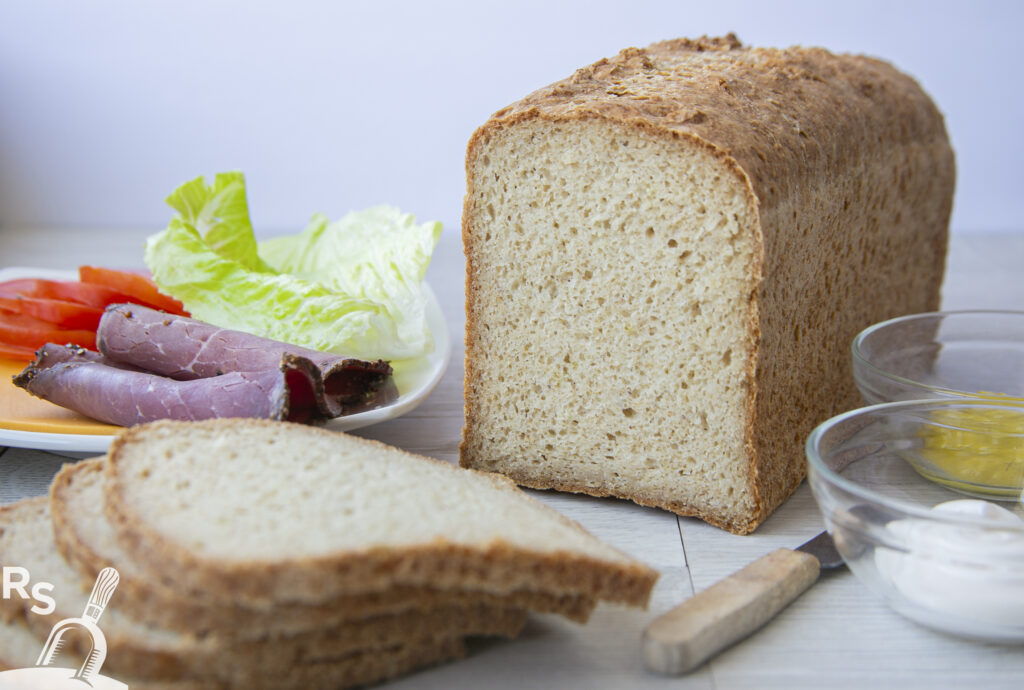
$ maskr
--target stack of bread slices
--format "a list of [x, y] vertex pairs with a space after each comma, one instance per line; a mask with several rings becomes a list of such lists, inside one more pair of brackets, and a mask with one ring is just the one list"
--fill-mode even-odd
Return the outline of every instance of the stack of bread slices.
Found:
[[[0, 632], [0, 665], [13, 668], [33, 666], [53, 624], [81, 614], [100, 570], [117, 568], [120, 583], [98, 622], [108, 645], [102, 673], [133, 688], [339, 688], [371, 684], [466, 654], [465, 638], [477, 635], [515, 637], [530, 611], [556, 613], [583, 623], [599, 600], [645, 606], [657, 573], [596, 539], [578, 525], [524, 494], [504, 477], [460, 468], [363, 439], [304, 426], [254, 420], [218, 420], [195, 423], [160, 422], [130, 429], [116, 439], [107, 456], [64, 466], [49, 494], [0, 508], [0, 563], [27, 568], [34, 580], [52, 583], [56, 609], [47, 616], [31, 612], [32, 600], [3, 599]], [[91, 641], [80, 635], [67, 650], [72, 657], [87, 655]]]

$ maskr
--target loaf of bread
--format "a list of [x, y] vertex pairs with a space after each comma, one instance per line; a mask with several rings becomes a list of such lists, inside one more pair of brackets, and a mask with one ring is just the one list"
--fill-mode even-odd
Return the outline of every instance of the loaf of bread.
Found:
[[938, 308], [954, 183], [954, 158], [940, 112], [916, 82], [883, 61], [811, 48], [765, 49], [744, 47], [733, 37], [667, 41], [604, 59], [495, 113], [469, 140], [463, 228], [466, 262], [466, 399], [461, 464], [506, 474], [521, 485], [619, 497], [693, 516], [738, 533], [752, 532], [798, 485], [805, 474], [803, 441], [814, 425], [859, 403], [848, 360], [849, 343], [860, 329], [885, 318]]

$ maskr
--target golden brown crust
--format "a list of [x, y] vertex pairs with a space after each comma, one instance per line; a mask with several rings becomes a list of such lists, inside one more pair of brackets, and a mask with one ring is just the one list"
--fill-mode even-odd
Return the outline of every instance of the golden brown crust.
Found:
[[[821, 48], [744, 48], [732, 34], [725, 37], [667, 41], [643, 49], [629, 48], [597, 62], [496, 112], [470, 139], [466, 159], [467, 181], [462, 230], [466, 257], [465, 429], [478, 425], [477, 378], [473, 334], [480, 328], [474, 307], [475, 251], [471, 204], [476, 193], [472, 166], [483, 143], [497, 131], [529, 121], [560, 123], [593, 118], [692, 142], [729, 164], [745, 182], [756, 222], [750, 231], [759, 250], [751, 267], [749, 391], [746, 442], [749, 454], [749, 486], [755, 509], [740, 521], [665, 498], [616, 489], [614, 495], [697, 517], [739, 533], [752, 532], [799, 484], [805, 474], [801, 440], [815, 424], [858, 403], [845, 350], [856, 331], [892, 315], [937, 309], [943, 271], [954, 176], [953, 156], [941, 114], [917, 83], [885, 62], [864, 56], [834, 55]], [[528, 469], [502, 468], [522, 485], [604, 495], [614, 492]], [[462, 466], [487, 464], [474, 457], [464, 435], [459, 451]], [[913, 287], [914, 275], [926, 283]], [[877, 217], [883, 208], [891, 217]]]
[[913, 79], [879, 60], [862, 56], [835, 55], [821, 48], [745, 48], [731, 35], [722, 39], [673, 40], [654, 44], [645, 49], [627, 48], [611, 59], [602, 59], [498, 112], [477, 133], [515, 122], [518, 118], [539, 116], [557, 120], [593, 116], [624, 123], [639, 123], [667, 133], [686, 134], [732, 158], [750, 180], [758, 200], [771, 203], [780, 196], [791, 196], [793, 186], [826, 170], [837, 170], [857, 163], [867, 144], [884, 146], [929, 142], [946, 138], [942, 115]]

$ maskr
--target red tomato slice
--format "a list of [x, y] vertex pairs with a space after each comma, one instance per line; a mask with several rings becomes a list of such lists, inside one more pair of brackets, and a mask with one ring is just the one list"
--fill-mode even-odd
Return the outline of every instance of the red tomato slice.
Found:
[[103, 313], [102, 309], [63, 300], [24, 296], [10, 297], [0, 295], [0, 309], [31, 316], [63, 328], [96, 330]]
[[12, 345], [0, 342], [0, 358], [30, 361], [35, 360], [35, 351], [31, 348]]
[[0, 295], [5, 296], [14, 297], [25, 294], [35, 296], [39, 288], [39, 284], [45, 282], [53, 282], [40, 279], [24, 278], [26, 279], [17, 279], [0, 282]]
[[0, 343], [21, 348], [36, 350], [48, 342], [62, 345], [70, 343], [94, 350], [96, 349], [95, 331], [76, 329], [64, 329], [28, 315], [0, 312]]
[[134, 272], [90, 266], [79, 266], [79, 279], [84, 283], [103, 285], [130, 296], [130, 301], [162, 310], [174, 314], [187, 315], [181, 302], [160, 292], [154, 281], [147, 277]]
[[108, 304], [131, 301], [131, 297], [103, 285], [73, 281], [60, 281], [44, 279], [17, 279], [0, 283], [0, 296], [14, 297], [19, 296], [57, 299], [85, 305], [103, 310]]

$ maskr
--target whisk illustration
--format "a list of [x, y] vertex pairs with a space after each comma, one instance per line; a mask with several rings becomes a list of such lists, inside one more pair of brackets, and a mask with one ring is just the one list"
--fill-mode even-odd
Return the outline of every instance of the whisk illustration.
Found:
[[107, 567], [103, 569], [98, 575], [91, 594], [81, 617], [63, 619], [54, 625], [36, 663], [37, 667], [50, 666], [59, 653], [64, 643], [64, 634], [74, 628], [82, 629], [87, 633], [91, 642], [91, 648], [73, 677], [91, 685], [106, 658], [107, 648], [105, 636], [97, 624], [119, 582], [119, 574], [116, 569]]

